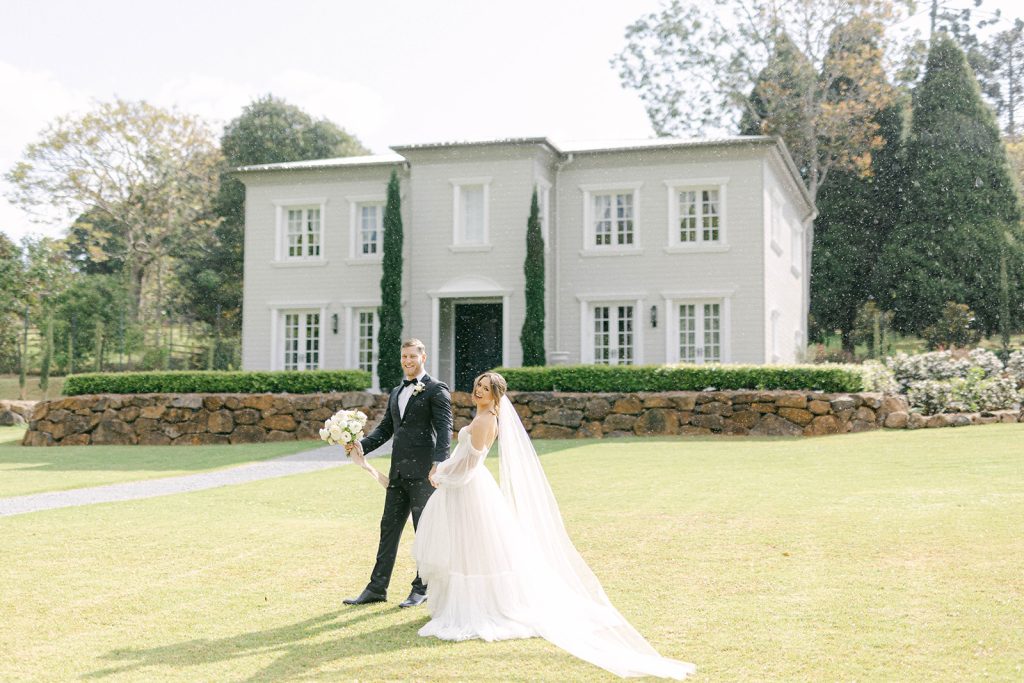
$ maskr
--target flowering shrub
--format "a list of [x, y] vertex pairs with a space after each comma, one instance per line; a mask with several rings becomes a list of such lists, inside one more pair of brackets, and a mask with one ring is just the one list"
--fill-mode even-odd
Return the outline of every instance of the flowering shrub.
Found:
[[894, 384], [898, 391], [906, 394], [912, 407], [928, 414], [944, 412], [995, 410], [1018, 406], [1022, 399], [1021, 393], [1018, 389], [1024, 378], [1024, 353], [1016, 352], [1010, 357], [1014, 365], [1005, 368], [997, 356], [989, 351], [978, 348], [965, 354], [948, 351], [931, 352], [912, 356], [902, 353], [886, 360], [886, 367], [891, 371]]
[[1018, 387], [1024, 388], [1024, 348], [1011, 353], [1008, 359], [1006, 366], [1007, 373], [1016, 381]]
[[886, 359], [886, 365], [892, 372], [901, 389], [906, 390], [911, 382], [927, 380], [948, 380], [954, 378], [966, 378], [973, 368], [981, 369], [984, 377], [999, 376], [1004, 370], [1002, 363], [994, 353], [978, 348], [966, 354], [943, 351], [930, 352], [911, 356], [902, 352]]
[[955, 392], [951, 381], [929, 380], [919, 380], [910, 384], [906, 391], [907, 398], [912, 407], [920, 409], [924, 414], [936, 414], [944, 412], [954, 403]]
[[883, 363], [876, 361], [867, 361], [863, 363], [862, 372], [866, 391], [880, 392], [885, 393], [899, 393], [901, 388], [895, 377], [893, 371]]

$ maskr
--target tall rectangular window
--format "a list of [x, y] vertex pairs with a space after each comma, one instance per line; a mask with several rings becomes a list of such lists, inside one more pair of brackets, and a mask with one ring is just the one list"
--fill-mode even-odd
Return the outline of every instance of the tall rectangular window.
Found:
[[679, 336], [680, 338], [680, 362], [693, 363], [697, 362], [697, 325], [696, 310], [697, 306], [694, 304], [681, 304], [680, 309]]
[[602, 305], [592, 307], [594, 332], [593, 341], [593, 356], [595, 364], [618, 365], [633, 364], [635, 355], [634, 346], [634, 305]]
[[634, 244], [634, 196], [632, 192], [621, 193], [593, 194], [593, 222], [594, 246], [630, 246]]
[[284, 370], [307, 370], [319, 368], [320, 352], [320, 314], [316, 312], [289, 312], [283, 314], [282, 319], [284, 359], [283, 364]]
[[382, 252], [383, 214], [383, 205], [377, 204], [359, 204], [357, 208], [358, 234], [357, 257], [372, 257], [377, 256]]
[[679, 358], [681, 362], [698, 364], [722, 361], [721, 316], [721, 303], [717, 302], [680, 303], [678, 320]]
[[482, 244], [486, 241], [485, 218], [485, 185], [463, 185], [459, 187], [460, 201], [460, 234], [461, 242], [467, 244]]
[[791, 253], [791, 270], [794, 275], [800, 275], [802, 271], [803, 259], [803, 231], [794, 225], [791, 228], [791, 241], [790, 247]]
[[316, 257], [320, 256], [321, 228], [321, 210], [317, 208], [289, 208], [287, 212], [287, 257], [292, 258], [301, 258]]
[[721, 358], [720, 315], [720, 304], [716, 303], [705, 303], [703, 306], [703, 339], [704, 349], [703, 356], [705, 362], [720, 362]]
[[373, 373], [375, 368], [374, 352], [375, 344], [375, 313], [372, 309], [358, 310], [356, 323], [357, 335], [357, 368]]

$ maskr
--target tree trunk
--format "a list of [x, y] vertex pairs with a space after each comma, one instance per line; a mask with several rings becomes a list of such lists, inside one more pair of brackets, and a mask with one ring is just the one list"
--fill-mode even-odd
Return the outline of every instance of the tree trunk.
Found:
[[852, 329], [845, 329], [841, 330], [842, 350], [853, 355], [855, 346], [852, 337]]

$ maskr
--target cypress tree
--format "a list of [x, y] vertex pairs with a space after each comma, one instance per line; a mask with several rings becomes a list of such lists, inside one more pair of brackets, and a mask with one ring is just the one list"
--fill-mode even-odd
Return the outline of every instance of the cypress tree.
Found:
[[900, 210], [903, 180], [902, 151], [903, 106], [897, 103], [877, 113], [874, 119], [885, 145], [872, 154], [870, 176], [844, 169], [833, 169], [822, 185], [817, 199], [818, 215], [815, 224], [811, 277], [811, 315], [818, 335], [828, 334], [835, 329], [841, 332], [843, 350], [853, 352], [853, 333], [859, 309], [877, 294], [871, 285], [884, 243]]
[[[907, 182], [904, 209], [883, 253], [879, 272], [887, 305], [894, 311], [894, 326], [902, 332], [919, 333], [939, 319], [947, 301], [965, 304], [976, 313], [978, 328], [988, 336], [999, 328], [999, 259], [1007, 244], [1004, 235], [1008, 230], [1019, 233], [1020, 210], [994, 114], [982, 101], [977, 83], [960, 48], [946, 34], [938, 34], [931, 45], [923, 79], [914, 91], [911, 131], [907, 143]], [[1008, 258], [1012, 299], [1019, 301], [1021, 282], [1019, 249]]]
[[379, 326], [377, 345], [377, 372], [381, 390], [388, 391], [402, 381], [403, 373], [400, 360], [403, 324], [401, 306], [403, 259], [403, 229], [401, 213], [400, 186], [397, 171], [393, 169], [387, 188], [387, 197], [383, 220], [384, 231], [383, 240], [383, 270], [380, 282], [381, 290], [381, 305], [378, 310]]
[[542, 366], [546, 364], [544, 343], [545, 311], [544, 303], [545, 289], [544, 243], [540, 224], [537, 191], [533, 190], [526, 234], [526, 255], [524, 263], [525, 285], [525, 316], [520, 337], [523, 357], [522, 366]]

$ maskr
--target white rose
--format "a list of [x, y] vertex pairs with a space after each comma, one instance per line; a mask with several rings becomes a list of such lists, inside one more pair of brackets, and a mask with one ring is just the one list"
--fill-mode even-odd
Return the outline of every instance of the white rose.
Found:
[[336, 440], [340, 440], [342, 433], [343, 435], [343, 431], [337, 424], [330, 426], [329, 431], [331, 438]]
[[324, 428], [323, 428], [319, 430], [319, 433], [320, 437], [323, 441], [327, 439], [330, 433], [328, 429]]
[[346, 444], [352, 441], [353, 437], [351, 433], [347, 431], [343, 431], [340, 439], [342, 443]]

